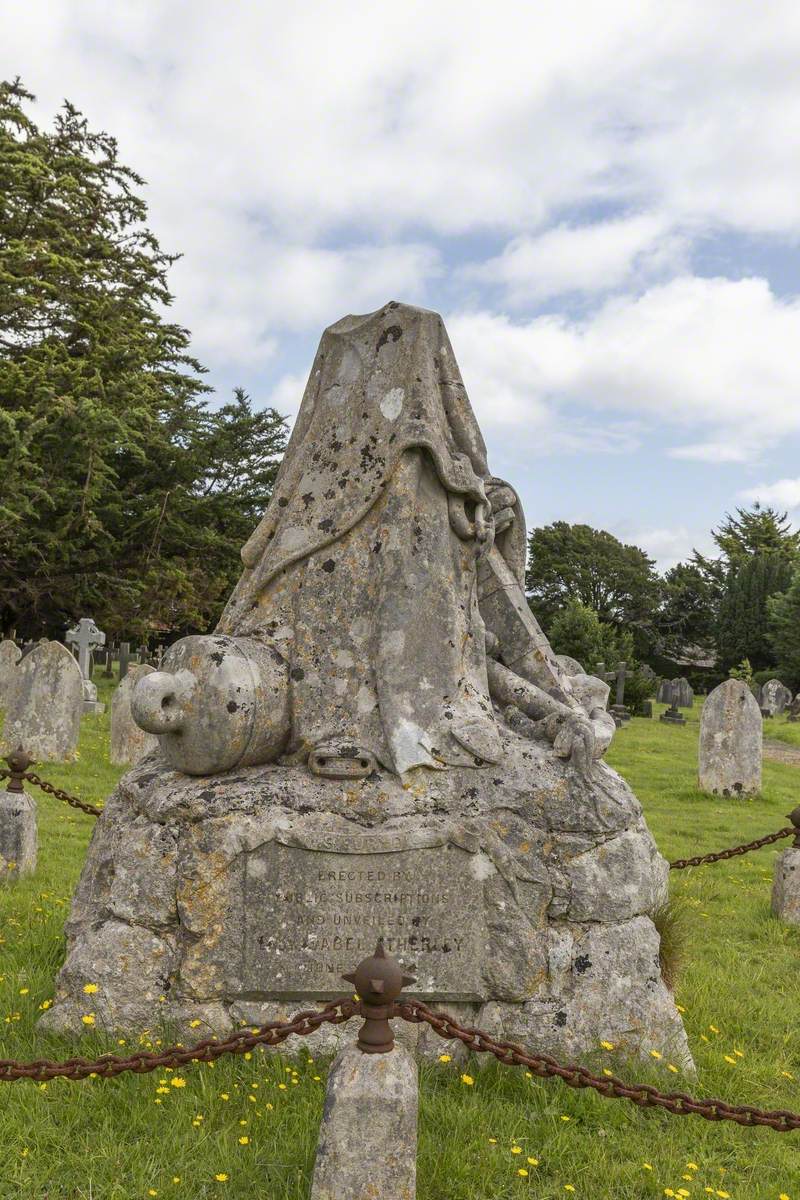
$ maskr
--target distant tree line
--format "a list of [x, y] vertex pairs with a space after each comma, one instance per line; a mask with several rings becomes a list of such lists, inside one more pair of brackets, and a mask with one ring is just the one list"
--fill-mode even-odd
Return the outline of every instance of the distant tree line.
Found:
[[588, 667], [615, 657], [634, 663], [643, 662], [668, 671], [670, 665], [683, 664], [688, 674], [704, 673], [711, 684], [747, 659], [757, 680], [776, 675], [795, 690], [800, 689], [800, 531], [792, 530], [786, 514], [758, 505], [728, 515], [711, 534], [719, 553], [716, 557], [695, 553], [660, 577], [653, 561], [638, 547], [624, 544], [605, 531], [559, 522], [530, 532], [527, 583], [530, 602], [557, 651], [572, 654]]
[[211, 406], [202, 368], [191, 354], [188, 330], [165, 319], [171, 299], [166, 275], [175, 258], [163, 251], [147, 225], [141, 178], [120, 162], [114, 138], [91, 131], [82, 115], [66, 102], [50, 130], [39, 129], [28, 114], [34, 99], [18, 81], [0, 83], [0, 462], [0, 629], [24, 635], [57, 634], [81, 615], [93, 615], [107, 632], [146, 637], [153, 628], [205, 629], [214, 621], [241, 568], [238, 553], [268, 501], [286, 435], [284, 420], [271, 407], [259, 411], [241, 388], [225, 404]]

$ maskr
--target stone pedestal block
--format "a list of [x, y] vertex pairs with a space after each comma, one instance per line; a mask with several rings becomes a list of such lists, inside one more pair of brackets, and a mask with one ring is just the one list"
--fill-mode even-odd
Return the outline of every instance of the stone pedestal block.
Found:
[[413, 1200], [416, 1195], [416, 1171], [418, 1086], [416, 1062], [410, 1052], [399, 1045], [389, 1054], [365, 1054], [352, 1045], [335, 1058], [328, 1079], [325, 1106], [317, 1152], [310, 1200]]
[[800, 925], [800, 848], [790, 847], [780, 854], [776, 861], [772, 897], [772, 911], [775, 916], [789, 924]]
[[25, 793], [3, 791], [0, 794], [0, 883], [14, 882], [22, 875], [30, 874], [35, 870], [37, 858], [37, 822], [35, 801]]

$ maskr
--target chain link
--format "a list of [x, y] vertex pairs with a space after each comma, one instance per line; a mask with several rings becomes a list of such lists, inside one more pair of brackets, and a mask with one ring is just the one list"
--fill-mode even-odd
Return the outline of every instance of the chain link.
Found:
[[212, 1062], [228, 1054], [242, 1054], [260, 1045], [277, 1046], [293, 1035], [307, 1037], [325, 1023], [336, 1025], [347, 1022], [358, 1010], [358, 1004], [348, 997], [334, 1000], [322, 1011], [311, 1010], [299, 1012], [288, 1022], [270, 1022], [253, 1031], [241, 1031], [222, 1041], [214, 1038], [205, 1039], [189, 1047], [174, 1045], [159, 1052], [142, 1051], [126, 1057], [106, 1053], [93, 1061], [78, 1057], [63, 1061], [43, 1059], [25, 1062], [13, 1060], [0, 1060], [0, 1082], [15, 1082], [23, 1079], [44, 1082], [58, 1078], [66, 1078], [75, 1081], [94, 1076], [109, 1079], [128, 1071], [141, 1074], [168, 1067], [182, 1067], [195, 1062]]
[[718, 852], [673, 861], [669, 863], [670, 870], [675, 870], [732, 859], [776, 842], [784, 838], [798, 835], [798, 830], [793, 826], [789, 826], [757, 840]]
[[[26, 772], [16, 777], [22, 779], [38, 787], [44, 792], [66, 803], [72, 807], [80, 810], [92, 816], [97, 817], [102, 813], [102, 809], [71, 795], [65, 791], [54, 786], [34, 773]], [[0, 779], [6, 779], [12, 777], [12, 772], [7, 769], [0, 769]]]
[[665, 1093], [648, 1084], [628, 1084], [614, 1075], [598, 1077], [584, 1067], [576, 1064], [564, 1065], [546, 1054], [534, 1054], [511, 1042], [495, 1039], [485, 1031], [462, 1025], [446, 1014], [434, 1012], [420, 1001], [409, 999], [397, 1003], [397, 1015], [412, 1023], [427, 1023], [442, 1039], [457, 1039], [472, 1051], [491, 1054], [502, 1064], [523, 1066], [541, 1078], [557, 1078], [572, 1088], [594, 1090], [605, 1098], [627, 1099], [641, 1108], [651, 1107], [660, 1108], [676, 1116], [698, 1115], [709, 1121], [731, 1121], [744, 1126], [764, 1126], [779, 1132], [789, 1132], [800, 1129], [800, 1115], [787, 1110], [763, 1110], [747, 1105], [735, 1106], [718, 1099], [697, 1099], [683, 1092]]

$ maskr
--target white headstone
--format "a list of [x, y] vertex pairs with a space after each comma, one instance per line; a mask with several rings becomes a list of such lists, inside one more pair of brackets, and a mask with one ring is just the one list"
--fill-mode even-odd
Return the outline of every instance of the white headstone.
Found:
[[763, 726], [758, 704], [749, 687], [744, 681], [729, 678], [712, 691], [705, 702], [701, 715], [699, 749], [699, 786], [701, 790], [713, 794], [730, 796], [753, 794], [760, 791], [761, 785]]
[[771, 716], [780, 715], [792, 700], [792, 693], [779, 679], [771, 679], [763, 685], [761, 699], [761, 708]]
[[11, 690], [15, 677], [15, 668], [21, 657], [21, 651], [13, 641], [3, 640], [0, 644], [0, 709], [6, 708], [9, 702]]
[[148, 665], [130, 667], [128, 672], [114, 693], [111, 703], [111, 738], [110, 761], [117, 765], [133, 764], [146, 754], [158, 748], [158, 737], [147, 733], [134, 722], [131, 711], [131, 695], [138, 679], [145, 675], [153, 672], [154, 668]]
[[73, 755], [78, 743], [83, 696], [81, 672], [74, 658], [62, 644], [53, 641], [40, 644], [20, 661], [15, 670], [15, 678], [3, 732], [3, 746], [8, 752], [20, 748], [37, 760], [63, 761]]

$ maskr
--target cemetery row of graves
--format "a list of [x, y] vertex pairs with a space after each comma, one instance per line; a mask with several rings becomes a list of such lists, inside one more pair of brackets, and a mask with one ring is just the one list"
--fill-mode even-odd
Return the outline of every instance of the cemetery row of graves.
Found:
[[[245, 1056], [105, 1081], [21, 1083], [4, 1091], [7, 1119], [0, 1131], [3, 1185], [21, 1196], [308, 1196], [328, 1065], [310, 1041], [277, 1052], [257, 1047]], [[464, 1057], [455, 1043], [442, 1043], [440, 1057], [422, 1066], [418, 1191], [423, 1198], [596, 1195], [599, 1182], [613, 1196], [695, 1195], [788, 1197], [798, 1195], [795, 1135], [678, 1118], [539, 1081], [531, 1072]], [[620, 1060], [612, 1043], [604, 1042], [584, 1061], [593, 1072], [641, 1082], [768, 1109], [800, 1110], [798, 1008], [793, 984], [800, 945], [796, 900], [789, 888], [788, 920], [777, 920], [770, 907], [776, 862], [785, 842], [728, 862], [672, 873], [670, 911], [661, 917], [666, 960], [698, 1073], [693, 1077], [654, 1044], [645, 1063]], [[752, 735], [728, 748], [737, 770], [759, 768], [750, 787], [700, 791], [697, 782], [701, 719], [709, 701], [689, 695], [681, 683], [662, 685], [652, 719], [629, 718], [619, 686], [615, 695], [619, 732], [608, 759], [634, 787], [662, 852], [669, 859], [721, 849], [782, 829], [797, 801], [798, 766], [762, 758], [762, 742], [800, 748], [800, 729], [783, 695], [755, 698], [747, 686], [731, 679], [720, 698], [748, 704]], [[63, 927], [94, 819], [41, 793], [30, 806], [38, 825], [38, 851], [27, 874], [9, 870], [0, 901], [4, 1059], [70, 1058], [76, 1044], [36, 1026], [52, 1000], [54, 978], [63, 955]], [[129, 719], [130, 691], [138, 673], [154, 668], [123, 652], [122, 660], [99, 645], [81, 665], [80, 629], [76, 626], [77, 660], [62, 647], [17, 647], [13, 672], [53, 655], [66, 679], [78, 745], [55, 751], [38, 772], [51, 783], [101, 808], [124, 769], [152, 745]], [[95, 1026], [92, 980], [87, 980], [83, 1053], [157, 1051], [171, 1040], [156, 1011], [150, 1026], [133, 1039], [110, 1038]], [[53, 715], [54, 681], [48, 664], [43, 717]], [[708, 766], [717, 783], [724, 766], [714, 757]], [[11, 684], [5, 671], [3, 705], [9, 707]], [[64, 721], [52, 720], [54, 736], [63, 733]]]

